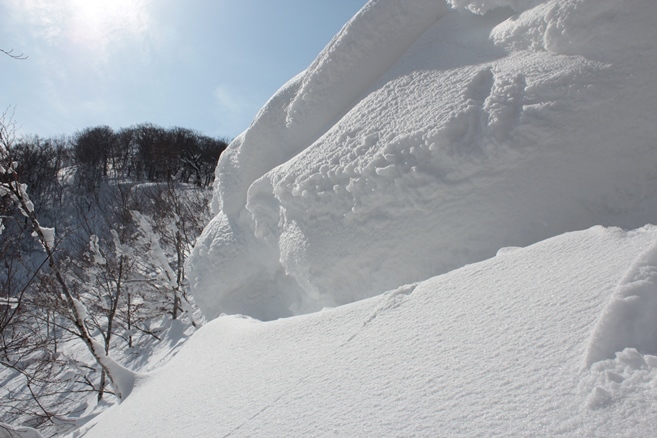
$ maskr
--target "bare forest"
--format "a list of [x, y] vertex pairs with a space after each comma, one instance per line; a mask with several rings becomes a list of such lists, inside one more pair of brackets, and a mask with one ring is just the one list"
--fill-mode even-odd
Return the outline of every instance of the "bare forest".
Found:
[[76, 428], [102, 406], [116, 403], [129, 394], [136, 372], [167, 338], [169, 352], [174, 341], [192, 332], [202, 322], [187, 291], [185, 261], [208, 218], [215, 164], [228, 142], [182, 128], [167, 129], [145, 123], [116, 131], [106, 126], [88, 128], [65, 138], [17, 137], [11, 119], [5, 116], [0, 127], [0, 326], [0, 423], [21, 424], [38, 429], [47, 436]]

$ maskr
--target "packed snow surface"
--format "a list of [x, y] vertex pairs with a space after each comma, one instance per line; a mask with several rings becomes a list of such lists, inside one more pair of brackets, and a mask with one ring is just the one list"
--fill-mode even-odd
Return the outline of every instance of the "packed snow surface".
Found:
[[653, 221], [657, 214], [657, 80], [657, 2], [650, 0], [373, 0], [358, 13], [305, 71], [290, 81], [262, 109], [249, 129], [234, 141], [219, 160], [213, 205], [216, 215], [203, 234], [191, 258], [190, 277], [194, 298], [208, 317], [238, 313], [265, 320], [306, 313], [359, 300], [494, 256], [500, 247], [523, 246], [569, 231], [600, 225], [635, 228]]
[[[640, 335], [602, 345], [600, 314], [606, 314], [612, 322], [625, 313], [609, 299], [634, 278], [637, 268], [654, 262], [655, 226], [628, 232], [613, 228], [596, 227], [588, 230], [565, 234], [525, 248], [505, 249], [496, 257], [356, 303], [301, 316], [264, 322], [241, 316], [222, 316], [202, 327], [164, 368], [139, 381], [129, 398], [105, 414], [85, 437], [273, 436], [557, 436], [657, 436], [657, 349], [648, 350]], [[587, 353], [592, 346], [614, 352], [588, 368]], [[635, 308], [638, 317], [654, 320], [653, 308]], [[653, 298], [657, 288], [653, 278], [650, 282]]]

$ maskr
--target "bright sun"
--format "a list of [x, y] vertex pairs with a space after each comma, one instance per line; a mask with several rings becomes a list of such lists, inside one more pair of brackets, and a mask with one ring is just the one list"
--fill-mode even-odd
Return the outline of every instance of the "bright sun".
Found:
[[66, 32], [75, 43], [92, 48], [106, 45], [118, 39], [133, 36], [144, 31], [147, 26], [147, 20], [146, 7], [148, 2], [143, 0], [67, 0], [70, 14], [70, 23]]

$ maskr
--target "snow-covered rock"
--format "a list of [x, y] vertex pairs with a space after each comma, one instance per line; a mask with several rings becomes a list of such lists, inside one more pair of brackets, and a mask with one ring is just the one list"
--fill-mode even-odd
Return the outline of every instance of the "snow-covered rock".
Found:
[[309, 68], [285, 85], [262, 109], [249, 129], [233, 142], [218, 164], [214, 203], [216, 215], [197, 244], [189, 268], [194, 298], [210, 319], [222, 313], [242, 313], [262, 320], [301, 314], [362, 299], [490, 257], [503, 247], [524, 246], [561, 233], [600, 224], [634, 228], [653, 221], [657, 214], [657, 82], [657, 1], [647, 0], [372, 0], [346, 25]]

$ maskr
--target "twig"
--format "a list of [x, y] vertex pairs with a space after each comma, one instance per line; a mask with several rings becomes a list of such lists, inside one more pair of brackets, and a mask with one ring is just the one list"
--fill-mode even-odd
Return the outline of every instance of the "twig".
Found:
[[28, 59], [28, 56], [24, 55], [23, 53], [19, 54], [13, 54], [14, 49], [9, 50], [9, 51], [2, 49], [0, 49], [0, 53], [1, 52], [10, 57], [17, 60], [24, 60]]

